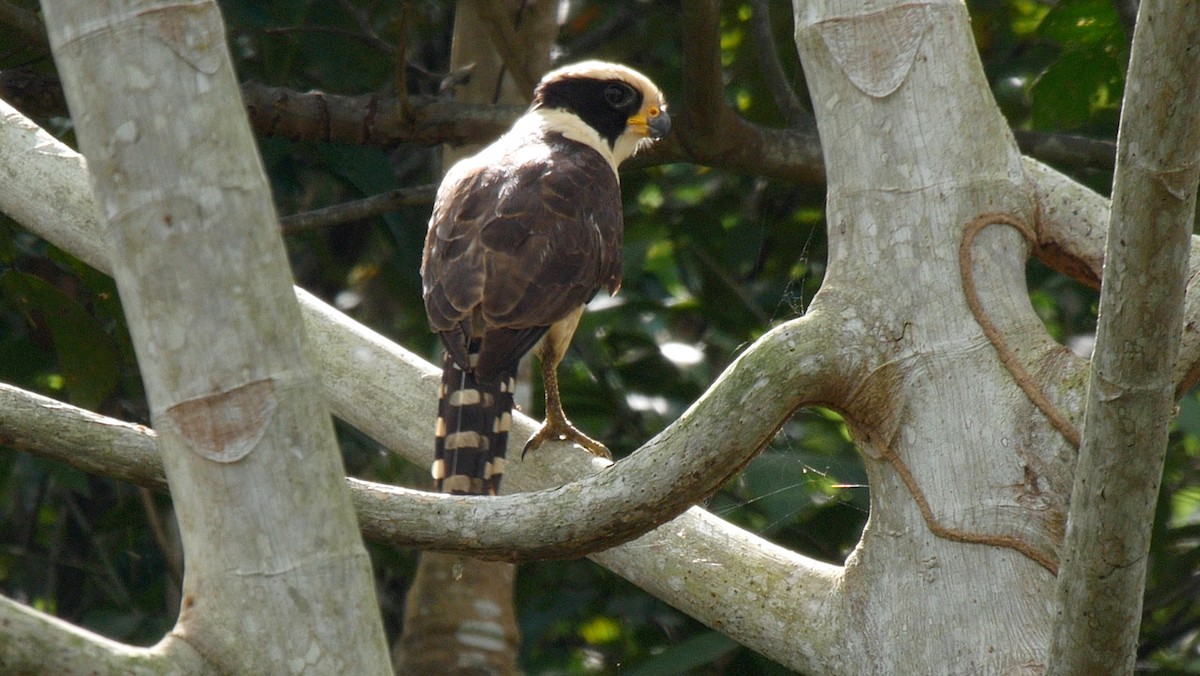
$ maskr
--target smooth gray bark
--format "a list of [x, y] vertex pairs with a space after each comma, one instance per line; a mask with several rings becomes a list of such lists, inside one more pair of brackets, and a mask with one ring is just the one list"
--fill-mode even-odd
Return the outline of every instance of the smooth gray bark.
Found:
[[182, 605], [176, 627], [161, 643], [164, 650], [182, 641], [201, 655], [212, 671], [228, 673], [389, 673], [390, 667], [368, 559], [357, 530], [327, 406], [307, 357], [302, 324], [267, 182], [244, 114], [216, 2], [159, 2], [120, 0], [83, 3], [49, 0], [44, 5], [50, 38], [107, 233], [112, 265], [138, 357], [187, 556]]
[[1135, 665], [1151, 531], [1176, 393], [1176, 365], [1180, 351], [1189, 248], [1200, 168], [1200, 5], [1169, 0], [1143, 0], [1139, 10], [1123, 104], [1096, 341], [1089, 382], [1083, 439], [1075, 476], [1056, 595], [1056, 616], [1047, 674], [1130, 674]]

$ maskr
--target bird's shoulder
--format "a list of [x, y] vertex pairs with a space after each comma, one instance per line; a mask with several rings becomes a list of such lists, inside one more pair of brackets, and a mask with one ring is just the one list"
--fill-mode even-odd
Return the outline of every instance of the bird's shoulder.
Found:
[[431, 221], [431, 235], [446, 239], [483, 235], [484, 229], [499, 231], [522, 230], [544, 224], [545, 219], [552, 219], [562, 227], [599, 221], [602, 226], [621, 228], [620, 191], [617, 179], [606, 159], [588, 145], [551, 131], [532, 134], [508, 134], [475, 155], [459, 161], [446, 175], [438, 192]]

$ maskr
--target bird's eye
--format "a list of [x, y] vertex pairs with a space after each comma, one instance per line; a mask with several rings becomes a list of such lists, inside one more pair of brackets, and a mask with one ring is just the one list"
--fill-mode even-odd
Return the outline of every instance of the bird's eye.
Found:
[[605, 88], [604, 94], [607, 102], [615, 108], [622, 108], [631, 104], [634, 100], [636, 95], [633, 89], [629, 86], [623, 83], [614, 83]]

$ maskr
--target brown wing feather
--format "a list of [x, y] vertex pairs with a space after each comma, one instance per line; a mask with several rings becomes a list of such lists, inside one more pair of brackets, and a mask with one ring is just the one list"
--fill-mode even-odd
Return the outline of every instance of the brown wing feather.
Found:
[[543, 140], [539, 147], [525, 143], [506, 153], [482, 153], [478, 163], [458, 166], [439, 192], [427, 239], [422, 270], [426, 305], [432, 329], [440, 333], [451, 355], [466, 368], [466, 343], [472, 334], [483, 338], [475, 370], [482, 379], [509, 369], [537, 342], [551, 324], [565, 317], [604, 287], [614, 293], [620, 283], [622, 223], [618, 182], [608, 163], [595, 150], [555, 135]]

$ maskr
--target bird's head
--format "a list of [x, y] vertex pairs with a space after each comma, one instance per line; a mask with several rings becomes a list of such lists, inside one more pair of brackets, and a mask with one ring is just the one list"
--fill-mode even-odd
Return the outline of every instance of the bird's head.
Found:
[[559, 110], [575, 115], [599, 135], [617, 164], [630, 156], [641, 147], [666, 135], [670, 128], [670, 119], [663, 94], [653, 82], [636, 70], [622, 65], [599, 61], [585, 61], [558, 68], [547, 73], [536, 87], [531, 108], [535, 110]]

